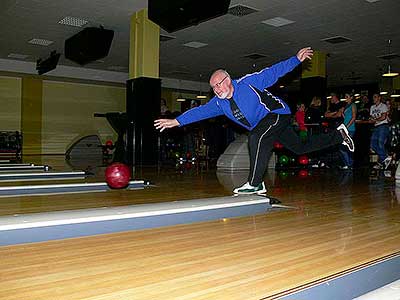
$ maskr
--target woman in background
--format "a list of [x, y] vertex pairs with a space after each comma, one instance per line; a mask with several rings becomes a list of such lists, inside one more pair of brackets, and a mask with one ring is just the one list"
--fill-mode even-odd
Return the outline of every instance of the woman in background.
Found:
[[321, 98], [314, 96], [312, 99], [310, 104], [306, 112], [306, 123], [309, 124], [320, 124], [323, 114], [321, 107]]
[[[349, 134], [352, 138], [354, 137], [356, 128], [355, 126], [355, 122], [357, 114], [357, 110], [356, 106], [353, 102], [353, 95], [346, 93], [345, 96], [345, 103], [346, 103], [343, 114], [344, 118], [344, 124], [348, 130]], [[349, 151], [343, 147], [341, 147], [340, 152], [341, 153], [344, 165], [341, 167], [345, 170], [354, 168], [353, 167], [353, 153]]]

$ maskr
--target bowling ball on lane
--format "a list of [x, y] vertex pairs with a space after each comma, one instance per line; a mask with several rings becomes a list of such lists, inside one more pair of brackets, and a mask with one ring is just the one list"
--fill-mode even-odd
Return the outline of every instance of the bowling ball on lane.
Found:
[[119, 189], [127, 187], [129, 184], [131, 173], [130, 169], [127, 165], [120, 163], [114, 163], [112, 164], [106, 168], [105, 173], [105, 178], [107, 183], [111, 188], [115, 189]]

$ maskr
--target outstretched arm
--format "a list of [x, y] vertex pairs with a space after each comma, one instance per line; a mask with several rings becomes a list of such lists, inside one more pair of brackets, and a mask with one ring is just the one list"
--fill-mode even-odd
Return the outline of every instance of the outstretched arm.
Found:
[[193, 108], [187, 111], [175, 119], [159, 119], [154, 121], [154, 126], [161, 131], [168, 128], [172, 128], [178, 126], [184, 126], [188, 124], [210, 118], [218, 116], [223, 114], [223, 112], [218, 105], [216, 97], [213, 97], [210, 101], [205, 104], [198, 107]]
[[158, 131], [159, 129], [160, 131], [161, 132], [167, 128], [172, 128], [180, 125], [178, 121], [175, 119], [158, 119], [154, 121], [154, 125]]
[[297, 55], [296, 55], [300, 62], [302, 62], [306, 59], [311, 59], [313, 54], [313, 49], [312, 51], [311, 47], [305, 47], [307, 48], [303, 48], [298, 51]]
[[242, 81], [247, 83], [261, 90], [269, 87], [276, 83], [278, 79], [294, 69], [297, 66], [306, 59], [311, 59], [313, 52], [310, 46], [299, 50], [297, 54], [286, 60], [277, 63], [260, 71], [255, 73], [249, 74], [237, 80]]

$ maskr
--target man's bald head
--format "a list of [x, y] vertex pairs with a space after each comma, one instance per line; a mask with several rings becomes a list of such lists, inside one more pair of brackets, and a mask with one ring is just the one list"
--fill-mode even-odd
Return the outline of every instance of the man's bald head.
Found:
[[230, 76], [228, 72], [222, 69], [218, 69], [212, 73], [209, 83], [215, 94], [219, 99], [231, 98], [233, 94], [233, 88], [234, 90]]

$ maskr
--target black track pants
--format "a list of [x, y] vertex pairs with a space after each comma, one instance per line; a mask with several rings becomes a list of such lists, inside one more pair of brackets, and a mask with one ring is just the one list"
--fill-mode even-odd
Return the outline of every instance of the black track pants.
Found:
[[256, 186], [262, 182], [273, 148], [273, 143], [277, 141], [281, 142], [285, 148], [290, 150], [298, 155], [319, 150], [342, 143], [343, 139], [339, 131], [335, 130], [326, 134], [313, 135], [308, 138], [307, 142], [303, 142], [295, 131], [290, 123], [290, 115], [282, 115], [270, 113], [263, 119], [259, 123], [249, 134], [248, 140], [250, 159], [250, 171], [248, 180], [251, 185]]

